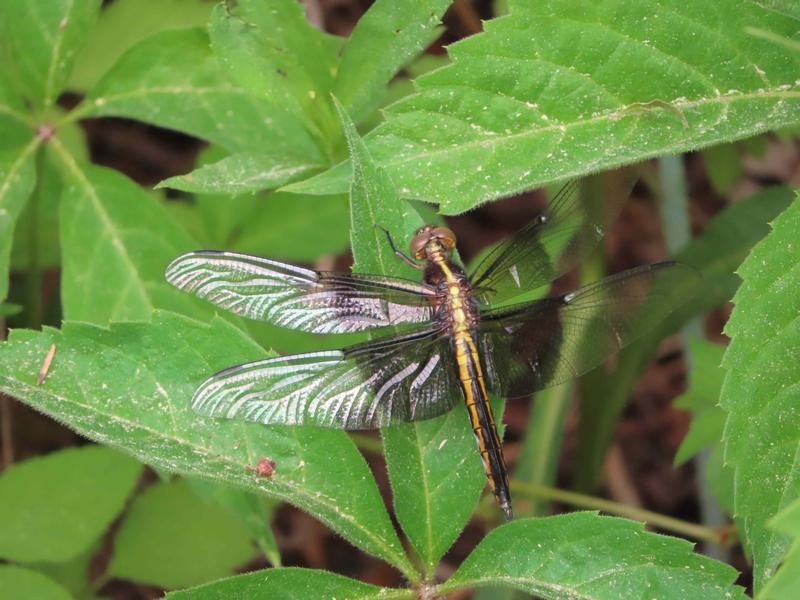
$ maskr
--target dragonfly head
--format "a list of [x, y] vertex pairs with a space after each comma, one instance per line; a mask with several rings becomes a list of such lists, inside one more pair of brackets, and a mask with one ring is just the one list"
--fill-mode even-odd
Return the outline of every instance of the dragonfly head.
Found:
[[415, 236], [411, 242], [410, 246], [410, 250], [413, 257], [418, 260], [424, 259], [432, 252], [439, 252], [443, 251], [448, 253], [454, 248], [456, 239], [454, 234], [449, 228], [430, 225], [427, 225], [417, 230]]

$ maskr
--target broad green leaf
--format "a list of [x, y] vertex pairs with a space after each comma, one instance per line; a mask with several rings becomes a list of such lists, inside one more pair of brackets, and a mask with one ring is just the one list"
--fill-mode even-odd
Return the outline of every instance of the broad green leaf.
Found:
[[792, 538], [792, 545], [786, 556], [780, 569], [764, 588], [762, 593], [757, 597], [761, 600], [783, 600], [792, 597], [800, 587], [800, 501], [796, 501], [778, 514], [769, 524], [771, 528], [781, 533]]
[[718, 406], [724, 373], [720, 365], [726, 347], [703, 340], [690, 340], [689, 345], [690, 366], [688, 391], [674, 401], [674, 406], [692, 413], [692, 422], [688, 432], [675, 456], [675, 465], [681, 465], [704, 449], [715, 446], [721, 442], [726, 413]]
[[359, 20], [345, 44], [333, 88], [333, 92], [356, 122], [360, 122], [379, 106], [386, 86], [401, 68], [434, 41], [439, 34], [440, 19], [452, 0], [377, 0]]
[[661, 340], [678, 331], [692, 319], [730, 300], [739, 285], [739, 278], [733, 273], [752, 247], [768, 232], [768, 222], [791, 202], [792, 194], [787, 188], [770, 188], [726, 208], [710, 221], [701, 235], [691, 241], [675, 256], [676, 260], [689, 264], [700, 271], [703, 280], [690, 282], [673, 290], [676, 310], [651, 332], [622, 351], [612, 371], [600, 367], [581, 379], [581, 418], [577, 464], [576, 485], [579, 489], [590, 490], [594, 488], [618, 418], [639, 375], [654, 355]]
[[239, 195], [269, 189], [274, 189], [321, 168], [322, 164], [313, 162], [303, 156], [295, 157], [285, 152], [277, 152], [269, 154], [257, 154], [250, 152], [244, 152], [231, 155], [215, 163], [203, 166], [185, 175], [172, 177], [159, 183], [156, 188], [169, 188], [196, 193]]
[[[69, 560], [85, 552], [97, 540], [122, 510], [137, 481], [142, 468], [138, 463], [109, 449], [97, 446], [86, 446], [64, 450], [17, 464], [5, 470], [0, 477], [0, 557], [25, 562], [39, 561], [56, 562]], [[31, 358], [31, 362], [44, 360], [45, 353]]]
[[32, 138], [27, 145], [14, 151], [0, 152], [0, 301], [4, 300], [8, 293], [9, 267], [14, 228], [18, 217], [34, 188], [36, 178], [34, 159], [40, 143], [38, 139]]
[[275, 537], [271, 525], [272, 518], [278, 503], [274, 501], [247, 491], [216, 482], [191, 478], [188, 482], [194, 493], [201, 497], [214, 502], [225, 509], [238, 520], [247, 531], [250, 537], [273, 566], [280, 567], [281, 560]]
[[[344, 432], [306, 427], [266, 427], [234, 421], [202, 419], [188, 407], [192, 392], [207, 376], [223, 368], [263, 358], [265, 352], [233, 326], [218, 318], [209, 325], [159, 310], [151, 323], [127, 323], [114, 325], [110, 330], [87, 324], [65, 323], [63, 331], [13, 331], [9, 342], [0, 345], [0, 389], [88, 437], [125, 450], [158, 469], [216, 480], [289, 502], [314, 515], [358, 547], [394, 564], [413, 580], [415, 572], [405, 557], [366, 462]], [[58, 349], [44, 386], [35, 383], [43, 358], [53, 342]], [[272, 478], [259, 477], [252, 469], [263, 456], [276, 461], [276, 472]]]
[[164, 30], [204, 26], [208, 20], [213, 4], [205, 0], [161, 0], [157, 3], [147, 0], [117, 0], [106, 4], [100, 14], [97, 24], [88, 36], [85, 45], [78, 54], [68, 85], [70, 89], [85, 92], [92, 88], [97, 81], [116, 61], [129, 48], [151, 35]]
[[756, 245], [738, 270], [743, 282], [733, 300], [735, 307], [724, 331], [732, 338], [722, 362], [726, 372], [720, 403], [727, 415], [724, 437], [726, 462], [735, 468], [735, 511], [742, 523], [741, 534], [754, 559], [754, 586], [757, 593], [773, 574], [790, 544], [787, 536], [767, 528], [767, 521], [800, 497], [800, 473], [797, 462], [800, 446], [800, 383], [796, 358], [800, 344], [800, 247], [797, 242], [797, 233], [800, 229], [800, 201], [796, 200], [773, 222], [771, 233]]
[[51, 579], [33, 570], [11, 565], [0, 565], [0, 589], [5, 598], [34, 598], [38, 600], [71, 600], [72, 597], [69, 592]]
[[[797, 34], [798, 20], [769, 10], [754, 0], [720, 0], [710, 5], [672, 0], [620, 0], [597, 3], [553, 0], [511, 3], [511, 15], [485, 22], [485, 31], [448, 47], [452, 64], [417, 80], [418, 92], [387, 109], [387, 121], [368, 135], [367, 144], [378, 165], [385, 167], [402, 196], [440, 203], [445, 214], [461, 213], [485, 201], [573, 177], [667, 153], [676, 153], [746, 137], [766, 130], [797, 123], [800, 119], [800, 91], [797, 86], [800, 54], [746, 33], [744, 27], [756, 27], [790, 38]], [[345, 190], [351, 168], [346, 164], [306, 181], [289, 185], [287, 189], [309, 193], [331, 193]]]
[[255, 557], [256, 553], [245, 527], [228, 511], [214, 503], [202, 500], [193, 493], [186, 482], [177, 481], [170, 483], [162, 482], [151, 486], [134, 500], [115, 538], [113, 554], [108, 570], [111, 576], [171, 589], [195, 585], [225, 576]]
[[191, 589], [168, 593], [166, 598], [170, 600], [226, 600], [230, 598], [268, 598], [272, 600], [303, 600], [315, 598], [374, 600], [411, 600], [417, 597], [413, 590], [381, 588], [326, 571], [296, 568], [281, 568], [259, 571], [226, 579]]
[[299, 120], [289, 112], [263, 99], [256, 98], [231, 83], [210, 50], [207, 34], [198, 30], [165, 31], [146, 39], [126, 52], [90, 93], [86, 100], [68, 116], [69, 121], [85, 117], [112, 116], [132, 118], [197, 136], [218, 144], [231, 152], [267, 147], [273, 152], [284, 152], [319, 160], [319, 150]]
[[0, 4], [0, 37], [7, 46], [13, 78], [23, 95], [39, 109], [54, 105], [71, 71], [77, 52], [84, 43], [95, 21], [101, 4], [101, 0], [50, 0], [44, 1], [6, 0]]
[[341, 42], [314, 29], [306, 18], [301, 5], [294, 0], [272, 0], [268, 3], [257, 0], [238, 0], [234, 3], [219, 4], [212, 13], [209, 30], [214, 51], [234, 80], [257, 97], [264, 98], [301, 119], [312, 127], [318, 128], [322, 140], [331, 138], [335, 123], [330, 106], [329, 95], [336, 70], [336, 54]]
[[196, 244], [153, 197], [116, 171], [78, 162], [60, 145], [54, 144], [64, 168], [67, 183], [60, 201], [60, 233], [63, 261], [61, 294], [66, 318], [104, 324], [114, 320], [148, 320], [154, 308], [167, 308], [193, 315], [207, 315], [211, 311], [180, 293], [165, 282], [163, 274], [168, 263], [182, 253], [196, 248]]
[[[432, 576], [439, 560], [455, 540], [472, 514], [486, 483], [466, 411], [454, 410], [448, 414], [428, 421], [386, 428], [382, 432], [386, 459], [393, 495], [393, 502], [398, 520], [424, 565], [427, 575]], [[420, 274], [403, 265], [392, 252], [384, 232], [374, 226], [379, 224], [394, 233], [396, 243], [406, 238], [399, 235], [413, 231], [424, 223], [414, 207], [398, 198], [387, 175], [376, 167], [350, 119], [337, 102], [354, 169], [351, 194], [352, 245], [356, 271], [419, 279]], [[495, 406], [498, 417], [502, 414], [502, 406]]]
[[656, 598], [660, 600], [696, 598], [715, 599], [745, 598], [744, 591], [733, 584], [737, 574], [733, 568], [693, 552], [690, 542], [645, 532], [643, 524], [619, 518], [601, 517], [595, 513], [583, 512], [538, 519], [521, 519], [493, 530], [475, 549], [448, 581], [438, 587], [438, 592], [444, 594], [458, 589], [493, 586], [511, 587], [547, 599], [580, 598], [586, 600], [633, 598]]

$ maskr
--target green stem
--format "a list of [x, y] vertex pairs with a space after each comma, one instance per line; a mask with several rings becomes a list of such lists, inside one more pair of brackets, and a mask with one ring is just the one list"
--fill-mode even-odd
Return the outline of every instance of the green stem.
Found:
[[511, 480], [510, 485], [513, 493], [524, 496], [567, 504], [571, 506], [592, 510], [597, 510], [644, 522], [664, 530], [680, 534], [690, 538], [720, 545], [724, 537], [720, 530], [693, 523], [651, 511], [584, 494], [532, 484], [526, 484]]
[[[661, 529], [683, 535], [690, 538], [720, 545], [725, 538], [725, 531], [692, 523], [651, 511], [588, 495], [536, 484], [525, 483], [512, 479], [509, 484], [513, 493], [530, 500], [552, 502], [558, 502], [579, 508], [601, 511], [645, 522]], [[364, 452], [381, 453], [381, 445], [367, 435], [351, 434], [353, 440]], [[479, 504], [478, 513], [482, 512]]]

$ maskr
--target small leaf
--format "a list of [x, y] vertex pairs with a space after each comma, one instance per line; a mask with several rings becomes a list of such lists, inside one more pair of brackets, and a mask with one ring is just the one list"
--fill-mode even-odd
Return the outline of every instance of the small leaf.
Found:
[[381, 97], [386, 87], [397, 71], [433, 42], [439, 34], [440, 19], [452, 0], [377, 0], [359, 20], [344, 47], [333, 91], [354, 121], [360, 122], [379, 106]]
[[69, 119], [97, 116], [114, 116], [131, 118], [194, 135], [218, 144], [230, 152], [266, 147], [277, 153], [281, 151], [320, 160], [319, 150], [300, 120], [285, 109], [279, 108], [267, 100], [256, 98], [231, 83], [211, 52], [207, 35], [199, 30], [165, 31], [146, 39], [129, 50], [101, 80], [82, 104], [69, 115]]
[[163, 274], [166, 267], [177, 255], [195, 248], [196, 244], [155, 199], [117, 171], [78, 162], [60, 146], [56, 144], [68, 181], [60, 202], [60, 232], [63, 259], [62, 300], [66, 318], [104, 324], [112, 320], [148, 320], [154, 307], [175, 309], [193, 315], [208, 315], [210, 310], [178, 292], [165, 282]]
[[255, 557], [255, 551], [245, 527], [228, 511], [193, 494], [185, 482], [178, 481], [171, 483], [159, 483], [152, 486], [134, 500], [115, 538], [113, 557], [108, 569], [111, 576], [172, 589], [195, 585], [231, 574], [233, 570]]
[[84, 43], [95, 21], [101, 4], [101, 0], [65, 0], [33, 1], [17, 0], [0, 2], [0, 36], [9, 48], [13, 78], [23, 95], [39, 109], [54, 105], [71, 71], [77, 52]]
[[141, 470], [138, 463], [109, 449], [97, 446], [86, 446], [64, 450], [17, 464], [5, 470], [0, 477], [0, 555], [8, 559], [27, 562], [37, 561], [58, 562], [70, 560], [88, 549], [101, 535], [122, 510], [126, 500], [134, 488]]
[[579, 435], [576, 482], [579, 489], [588, 490], [593, 488], [599, 474], [620, 413], [639, 375], [654, 355], [661, 340], [677, 331], [693, 318], [720, 306], [731, 298], [740, 283], [734, 272], [752, 246], [768, 232], [768, 222], [791, 202], [792, 192], [786, 188], [776, 187], [766, 189], [743, 201], [731, 205], [719, 213], [706, 227], [702, 234], [688, 243], [675, 257], [677, 261], [687, 263], [701, 272], [702, 279], [673, 290], [676, 309], [649, 333], [622, 351], [613, 370], [597, 369], [584, 376], [581, 383], [581, 429]]
[[[486, 22], [484, 30], [447, 48], [453, 64], [417, 79], [418, 92], [388, 108], [386, 121], [367, 136], [367, 144], [377, 164], [387, 169], [401, 196], [440, 203], [444, 214], [457, 214], [492, 199], [658, 155], [686, 151], [750, 136], [763, 131], [797, 123], [800, 119], [800, 94], [796, 85], [800, 54], [746, 33], [745, 27], [757, 27], [788, 38], [796, 36], [797, 20], [768, 9], [755, 0], [718, 0], [711, 11], [704, 5], [663, 0], [625, 0], [609, 3], [576, 3], [572, 0], [512, 3], [510, 15]], [[345, 190], [352, 171], [347, 163], [308, 180], [292, 184], [285, 189], [306, 193], [333, 193]]]
[[272, 600], [294, 600], [318, 598], [373, 600], [413, 600], [416, 596], [414, 590], [381, 588], [325, 571], [299, 568], [275, 568], [242, 575], [215, 582], [196, 588], [168, 593], [167, 600], [224, 600], [230, 598], [268, 598]]
[[34, 188], [36, 176], [35, 172], [34, 157], [39, 145], [38, 140], [32, 139], [27, 145], [16, 150], [0, 154], [0, 301], [4, 300], [8, 295], [9, 266], [13, 234], [17, 219]]
[[469, 556], [450, 579], [437, 589], [441, 595], [458, 589], [492, 586], [510, 587], [547, 599], [581, 598], [587, 600], [630, 598], [657, 598], [661, 600], [695, 598], [716, 599], [745, 598], [744, 591], [733, 584], [737, 573], [731, 567], [694, 553], [691, 544], [683, 540], [645, 532], [643, 524], [618, 518], [602, 517], [594, 513], [583, 512], [538, 519], [521, 519], [493, 530]]
[[[408, 575], [415, 573], [404, 554], [367, 465], [345, 432], [304, 427], [266, 427], [234, 421], [203, 419], [190, 410], [189, 401], [195, 388], [211, 374], [223, 368], [263, 358], [265, 352], [233, 326], [218, 318], [208, 325], [170, 313], [156, 311], [152, 323], [124, 323], [105, 329], [87, 324], [65, 323], [62, 331], [13, 331], [9, 342], [0, 345], [0, 389], [88, 437], [124, 449], [157, 469], [220, 481], [282, 500], [308, 511], [362, 549], [395, 565]], [[36, 385], [37, 374], [51, 344], [56, 344], [57, 352], [44, 385]], [[252, 469], [263, 456], [277, 462], [273, 478], [259, 477]]]
[[721, 365], [725, 347], [703, 340], [692, 339], [689, 343], [690, 368], [688, 391], [674, 401], [675, 407], [691, 412], [692, 420], [690, 428], [675, 457], [675, 465], [681, 465], [704, 449], [720, 444], [725, 421], [725, 413], [718, 405], [724, 374]]
[[85, 92], [92, 88], [103, 74], [108, 71], [120, 56], [131, 47], [151, 35], [164, 30], [206, 26], [213, 4], [204, 0], [159, 0], [157, 8], [148, 0], [116, 0], [111, 3], [106, 3], [100, 14], [97, 24], [88, 36], [85, 45], [78, 54], [68, 85], [69, 89]]
[[322, 165], [312, 163], [302, 157], [295, 158], [282, 152], [273, 154], [255, 154], [247, 152], [234, 154], [214, 163], [200, 167], [188, 174], [169, 178], [159, 183], [155, 188], [170, 188], [194, 193], [225, 194], [237, 195], [245, 193], [252, 193], [279, 187], [315, 170], [319, 170]]
[[192, 478], [187, 481], [193, 492], [200, 497], [214, 502], [225, 509], [238, 520], [241, 525], [246, 529], [250, 537], [273, 566], [281, 566], [281, 561], [278, 546], [271, 525], [272, 517], [279, 504], [267, 498], [217, 482]]
[[754, 586], [757, 593], [771, 577], [789, 546], [789, 538], [767, 527], [767, 521], [800, 497], [800, 475], [797, 468], [797, 457], [800, 452], [800, 381], [797, 360], [800, 356], [800, 280], [800, 246], [797, 242], [797, 232], [800, 228], [800, 202], [796, 199], [772, 224], [772, 232], [755, 246], [737, 272], [743, 281], [733, 300], [735, 307], [724, 331], [732, 338], [722, 362], [726, 372], [720, 405], [728, 414], [725, 430], [725, 459], [735, 470], [735, 514], [742, 522], [741, 534], [754, 559]]
[[72, 597], [69, 592], [51, 579], [33, 570], [11, 565], [0, 565], [0, 588], [6, 598], [34, 598], [38, 600], [71, 600]]
[[792, 545], [785, 557], [782, 565], [773, 578], [768, 582], [759, 596], [759, 600], [784, 600], [795, 595], [800, 586], [800, 501], [796, 501], [774, 517], [768, 526], [792, 539]]
[[716, 145], [706, 149], [702, 153], [703, 159], [709, 179], [717, 192], [724, 195], [741, 179], [742, 175], [741, 161], [736, 143]]

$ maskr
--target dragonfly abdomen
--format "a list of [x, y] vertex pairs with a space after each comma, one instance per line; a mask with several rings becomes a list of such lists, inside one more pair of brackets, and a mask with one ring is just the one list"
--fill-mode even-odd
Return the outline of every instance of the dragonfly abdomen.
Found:
[[507, 472], [502, 451], [502, 444], [499, 437], [489, 401], [479, 357], [471, 332], [460, 332], [454, 336], [453, 343], [457, 362], [459, 379], [476, 441], [491, 491], [509, 520], [513, 518]]

